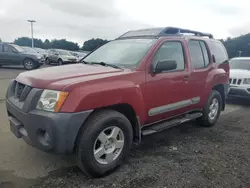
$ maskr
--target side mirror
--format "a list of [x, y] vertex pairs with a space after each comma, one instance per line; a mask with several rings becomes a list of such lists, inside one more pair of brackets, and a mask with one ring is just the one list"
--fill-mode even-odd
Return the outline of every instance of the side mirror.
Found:
[[60, 54], [56, 53], [54, 54], [57, 56]]
[[160, 73], [166, 71], [175, 70], [177, 68], [177, 64], [175, 60], [160, 60], [162, 61], [158, 61], [153, 69], [153, 73]]

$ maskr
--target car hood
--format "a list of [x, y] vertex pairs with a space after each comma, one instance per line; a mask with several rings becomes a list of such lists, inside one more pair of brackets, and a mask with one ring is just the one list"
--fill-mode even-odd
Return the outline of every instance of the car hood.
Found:
[[37, 56], [37, 53], [25, 52], [21, 52], [21, 53], [29, 55], [33, 55]]
[[230, 78], [250, 78], [250, 70], [236, 69], [231, 69], [230, 72]]
[[91, 80], [95, 79], [99, 79], [112, 76], [123, 74], [127, 71], [121, 69], [117, 69], [110, 67], [105, 67], [98, 65], [73, 64], [73, 65], [56, 66], [56, 67], [43, 68], [31, 71], [27, 71], [19, 74], [16, 79], [19, 82], [36, 88], [61, 90], [66, 86], [68, 86], [78, 82], [82, 82]]
[[75, 56], [65, 55], [61, 55], [62, 58], [72, 59], [76, 59], [76, 57]]
[[43, 57], [42, 56], [41, 54], [28, 52], [21, 52], [26, 55], [35, 56], [39, 58]]

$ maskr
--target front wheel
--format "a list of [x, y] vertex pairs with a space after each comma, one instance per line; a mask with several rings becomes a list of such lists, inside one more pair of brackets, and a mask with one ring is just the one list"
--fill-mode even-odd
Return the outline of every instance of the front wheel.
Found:
[[199, 118], [198, 121], [202, 126], [209, 127], [214, 126], [217, 121], [220, 115], [222, 107], [222, 98], [219, 92], [215, 90], [213, 90], [210, 95], [209, 94], [208, 100], [203, 110], [203, 117]]
[[92, 177], [99, 177], [105, 175], [113, 170], [121, 164], [123, 160], [127, 157], [130, 151], [132, 144], [133, 133], [131, 124], [129, 120], [122, 114], [116, 111], [108, 110], [104, 110], [106, 111], [101, 111], [94, 114], [91, 117], [85, 125], [83, 125], [83, 131], [80, 133], [77, 145], [77, 158], [79, 167], [88, 175]]
[[45, 63], [46, 65], [50, 65], [50, 61], [49, 58], [46, 58]]
[[25, 59], [23, 63], [25, 69], [27, 70], [31, 70], [36, 68], [36, 66], [35, 62], [31, 59]]
[[58, 63], [59, 66], [63, 65], [63, 62], [61, 58], [60, 60], [59, 58]]

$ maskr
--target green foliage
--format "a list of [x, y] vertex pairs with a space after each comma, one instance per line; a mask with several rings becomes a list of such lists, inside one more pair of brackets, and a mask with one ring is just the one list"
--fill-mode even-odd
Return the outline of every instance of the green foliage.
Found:
[[[32, 42], [31, 38], [25, 37], [20, 37], [22, 38], [18, 38], [14, 40], [14, 43], [21, 46], [31, 46]], [[34, 41], [34, 45], [35, 47], [39, 47], [43, 48], [43, 43], [41, 39], [33, 39]]]
[[79, 50], [79, 47], [77, 43], [75, 43], [65, 40], [67, 39], [56, 40], [57, 39], [53, 40], [50, 42], [51, 48], [55, 48], [69, 50]]
[[[77, 43], [75, 43], [65, 40], [67, 39], [63, 39], [57, 40], [58, 39], [51, 40], [51, 41], [47, 39], [44, 41], [43, 41], [40, 39], [38, 39], [34, 38], [34, 46], [37, 47], [47, 49], [51, 48], [55, 48], [76, 51], [80, 49]], [[95, 39], [91, 39], [85, 42], [81, 49], [82, 50], [87, 51], [91, 51], [109, 42], [108, 40], [104, 40], [99, 38]], [[27, 37], [22, 37], [15, 39], [14, 43], [21, 46], [31, 46], [32, 42], [31, 38]]]
[[87, 51], [92, 51], [97, 48], [107, 43], [108, 42], [109, 42], [108, 40], [104, 40], [99, 38], [95, 39], [94, 40], [93, 38], [89, 40], [84, 42], [82, 49], [82, 50]]
[[[58, 40], [54, 39], [55, 40], [49, 41], [47, 38], [44, 42], [40, 39], [33, 39], [34, 41], [34, 46], [36, 47], [48, 49], [49, 48], [54, 48], [70, 50], [79, 50], [79, 47], [77, 43], [75, 43], [68, 41], [65, 39]], [[31, 38], [25, 37], [20, 37], [22, 38], [15, 39], [14, 43], [21, 46], [31, 46], [32, 42]]]
[[228, 37], [226, 41], [223, 41], [224, 44], [227, 50], [228, 54], [230, 58], [234, 57], [239, 56], [239, 51], [241, 51], [241, 56], [249, 56], [250, 58], [250, 33], [245, 35], [244, 35], [234, 38], [232, 38]]

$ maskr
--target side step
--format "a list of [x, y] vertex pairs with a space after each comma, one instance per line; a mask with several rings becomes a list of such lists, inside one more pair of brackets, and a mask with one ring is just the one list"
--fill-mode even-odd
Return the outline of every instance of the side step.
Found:
[[144, 136], [156, 133], [172, 127], [183, 123], [188, 121], [193, 120], [202, 116], [203, 114], [200, 112], [194, 112], [196, 113], [185, 114], [187, 115], [179, 116], [179, 117], [168, 120], [158, 123], [149, 126], [145, 126], [141, 131], [143, 136]]

